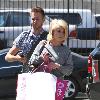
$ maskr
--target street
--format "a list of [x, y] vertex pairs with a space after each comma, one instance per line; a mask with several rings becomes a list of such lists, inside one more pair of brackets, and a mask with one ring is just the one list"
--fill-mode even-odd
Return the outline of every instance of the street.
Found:
[[[73, 100], [89, 100], [86, 95], [87, 94], [79, 93], [78, 96]], [[17, 100], [14, 98], [0, 98], [0, 100]]]
[[80, 93], [78, 95], [74, 100], [89, 100], [86, 94]]

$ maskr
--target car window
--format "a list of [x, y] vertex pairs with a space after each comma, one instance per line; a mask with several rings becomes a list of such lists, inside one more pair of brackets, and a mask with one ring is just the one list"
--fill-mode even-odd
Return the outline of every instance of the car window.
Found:
[[29, 26], [30, 24], [30, 14], [26, 12], [11, 12], [9, 18], [8, 16], [7, 26]]
[[47, 15], [53, 19], [56, 18], [60, 19], [59, 18], [63, 19], [69, 23], [69, 24], [74, 25], [78, 25], [82, 23], [82, 20], [80, 14], [76, 13], [65, 13], [67, 14], [63, 13], [46, 13], [46, 15]]
[[5, 26], [8, 14], [7, 12], [0, 12], [0, 27], [4, 27]]
[[96, 16], [97, 23], [100, 24], [100, 16]]

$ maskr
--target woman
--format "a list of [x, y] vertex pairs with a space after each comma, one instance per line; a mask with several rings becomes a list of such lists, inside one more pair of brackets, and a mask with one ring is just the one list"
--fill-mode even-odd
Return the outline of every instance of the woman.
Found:
[[59, 20], [55, 19], [50, 23], [50, 28], [49, 33], [47, 37], [47, 43], [44, 44], [44, 42], [40, 42], [35, 49], [29, 61], [29, 64], [35, 66], [35, 67], [39, 65], [43, 62], [50, 62], [48, 63], [47, 64], [51, 70], [51, 74], [52, 73], [58, 77], [60, 77], [64, 75], [70, 75], [72, 72], [73, 68], [73, 64], [71, 52], [69, 48], [68, 47], [68, 46], [63, 45], [64, 41], [67, 39], [68, 35], [68, 28], [67, 24], [64, 20], [58, 19]]
[[[47, 37], [47, 41], [41, 41], [36, 47], [29, 61], [30, 71], [34, 70], [35, 68], [37, 72], [32, 74], [33, 73], [23, 73], [24, 77], [22, 75], [22, 79], [24, 79], [24, 82], [20, 82], [19, 80], [17, 91], [17, 99], [15, 100], [22, 100], [22, 98], [24, 98], [23, 100], [61, 100], [63, 99], [66, 88], [67, 82], [65, 84], [65, 82], [63, 83], [60, 79], [58, 82], [58, 78], [57, 77], [60, 77], [60, 78], [65, 75], [69, 75], [72, 73], [73, 67], [72, 57], [70, 49], [67, 46], [63, 45], [64, 41], [67, 39], [68, 35], [68, 29], [67, 24], [64, 20], [60, 20], [54, 19], [50, 24], [50, 28], [49, 33]], [[38, 71], [41, 71], [41, 67], [37, 67], [44, 63], [50, 72], [49, 73], [39, 72]], [[65, 91], [60, 93], [59, 95], [59, 91]], [[47, 70], [43, 70], [45, 71], [49, 72]], [[61, 86], [63, 88], [60, 88]], [[22, 83], [22, 87], [21, 85]], [[31, 69], [32, 67], [32, 70]], [[53, 74], [50, 74], [51, 73]], [[23, 85], [24, 84], [26, 85]], [[59, 86], [60, 84], [60, 87]]]

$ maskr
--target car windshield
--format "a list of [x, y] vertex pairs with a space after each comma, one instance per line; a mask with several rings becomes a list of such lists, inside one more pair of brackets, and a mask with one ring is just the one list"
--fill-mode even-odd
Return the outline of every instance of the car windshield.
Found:
[[55, 18], [59, 18], [57, 19], [61, 18], [68, 22], [70, 25], [78, 25], [82, 23], [82, 21], [81, 16], [77, 13], [65, 13], [67, 14], [63, 13], [46, 13], [46, 16], [47, 14], [50, 18], [54, 19]]
[[0, 27], [5, 27], [5, 26], [9, 27], [13, 26], [11, 27], [16, 26], [30, 26], [30, 14], [27, 12], [4, 12], [0, 13]]

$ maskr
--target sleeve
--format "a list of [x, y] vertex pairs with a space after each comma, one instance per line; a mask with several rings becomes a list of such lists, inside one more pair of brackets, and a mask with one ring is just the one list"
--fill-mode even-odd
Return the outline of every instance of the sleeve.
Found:
[[72, 72], [73, 70], [73, 63], [71, 51], [69, 49], [68, 56], [66, 56], [65, 63], [63, 66], [62, 64], [59, 70], [63, 73], [63, 75], [69, 76]]
[[21, 48], [25, 35], [26, 37], [26, 32], [23, 32], [14, 40], [13, 45], [18, 48]]
[[36, 47], [29, 61], [29, 65], [39, 66], [43, 61], [41, 57], [40, 58], [40, 54], [43, 49], [44, 44], [43, 41], [40, 41], [38, 45]]

